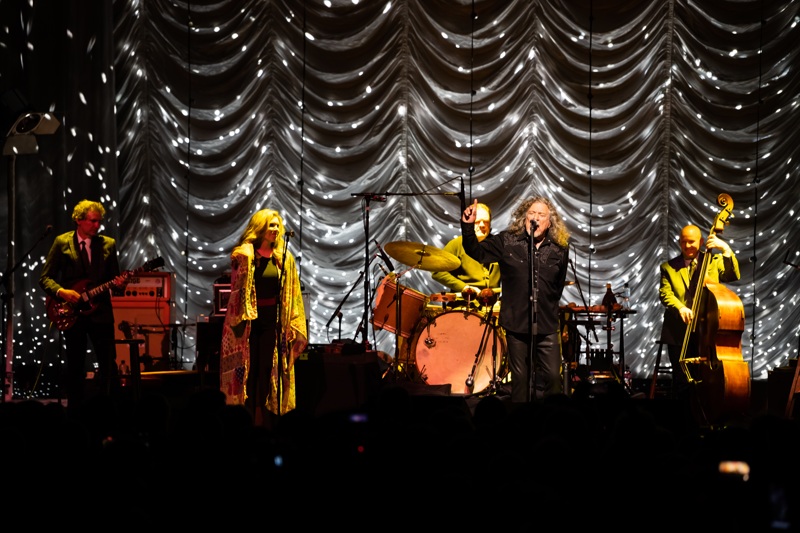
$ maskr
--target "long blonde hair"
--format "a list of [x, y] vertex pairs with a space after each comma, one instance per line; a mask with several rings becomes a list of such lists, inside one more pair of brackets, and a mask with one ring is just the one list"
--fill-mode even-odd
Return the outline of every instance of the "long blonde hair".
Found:
[[242, 233], [236, 245], [241, 245], [247, 243], [252, 243], [255, 249], [259, 249], [262, 243], [270, 221], [273, 217], [277, 217], [279, 224], [279, 228], [277, 237], [274, 243], [272, 243], [273, 253], [278, 265], [282, 266], [283, 262], [284, 239], [285, 227], [283, 219], [278, 211], [271, 209], [263, 209], [256, 212], [252, 215], [248, 224]]
[[512, 221], [508, 228], [509, 233], [520, 235], [525, 232], [525, 224], [528, 210], [533, 203], [542, 203], [548, 207], [549, 211], [549, 218], [550, 226], [548, 229], [549, 238], [561, 246], [566, 248], [569, 242], [570, 234], [553, 203], [548, 199], [542, 196], [534, 196], [522, 202], [514, 211], [512, 215]]

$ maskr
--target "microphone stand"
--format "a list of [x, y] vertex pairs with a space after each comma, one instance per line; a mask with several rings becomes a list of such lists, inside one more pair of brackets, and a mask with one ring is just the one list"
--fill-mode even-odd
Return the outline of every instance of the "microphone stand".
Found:
[[[594, 321], [588, 311], [589, 309], [576, 272], [574, 263], [570, 258], [569, 263], [572, 269], [575, 281], [583, 306], [587, 313], [587, 323], [588, 327], [593, 334], [596, 344], [599, 340], [595, 327]], [[587, 363], [589, 362], [590, 346], [587, 338], [587, 351], [586, 355]]]
[[[359, 277], [337, 307], [325, 325], [326, 331], [335, 317], [339, 317], [339, 340], [341, 340], [341, 319], [342, 315], [341, 310], [343, 306], [353, 291], [359, 284], [366, 273], [363, 271], [359, 273]], [[354, 336], [353, 343], [355, 341], [362, 328], [367, 315], [364, 313], [360, 324]], [[375, 257], [374, 255], [367, 263], [367, 269]]]
[[[388, 196], [457, 196], [462, 198], [462, 205], [466, 203], [462, 192], [454, 192], [434, 193], [424, 192], [420, 193], [364, 192], [359, 193], [352, 193], [350, 197], [362, 197], [364, 202], [365, 253], [364, 254], [365, 264], [364, 273], [368, 272], [370, 260], [369, 245], [371, 240], [369, 226], [370, 201], [386, 202]], [[369, 351], [369, 342], [364, 323], [369, 315], [369, 304], [372, 299], [371, 294], [368, 276], [364, 276], [364, 308], [361, 326], [357, 331], [354, 340], [356, 339], [360, 330], [363, 334], [363, 342], [365, 350]], [[396, 348], [396, 356], [399, 345], [399, 340], [395, 342]], [[399, 276], [397, 276], [398, 288], [398, 298], [400, 294], [399, 287]], [[447, 183], [456, 178], [454, 178], [443, 183]]]
[[528, 401], [532, 401], [535, 397], [535, 393], [536, 375], [537, 369], [534, 368], [534, 357], [535, 357], [538, 332], [537, 316], [538, 310], [538, 276], [539, 265], [538, 263], [539, 255], [533, 239], [534, 227], [529, 228], [529, 237], [528, 241], [529, 247], [530, 282], [531, 292], [530, 298], [531, 304], [529, 311], [530, 316], [529, 327], [530, 328], [528, 378], [527, 383]]
[[[13, 321], [11, 318], [12, 309], [11, 308], [14, 296], [13, 289], [13, 274], [21, 265], [26, 260], [30, 254], [39, 244], [52, 230], [54, 226], [48, 225], [45, 230], [39, 238], [22, 257], [18, 262], [4, 272], [3, 277], [2, 312], [1, 321], [4, 327], [4, 333], [2, 353], [2, 359], [0, 359], [0, 382], [1, 394], [0, 403], [5, 402], [7, 393], [6, 388], [8, 356], [13, 355]], [[13, 378], [12, 382], [8, 384], [11, 387], [9, 396], [13, 396]]]
[[288, 242], [291, 237], [288, 232], [284, 232], [283, 265], [281, 269], [279, 281], [279, 287], [276, 304], [277, 308], [276, 325], [276, 348], [278, 352], [277, 365], [277, 389], [276, 393], [277, 397], [278, 412], [278, 416], [281, 416], [282, 406], [283, 372], [282, 363], [284, 353], [289, 359], [292, 356], [288, 346], [284, 344], [285, 337], [282, 333], [282, 308], [286, 267], [287, 262]]
[[364, 280], [364, 295], [362, 320], [358, 328], [354, 337], [354, 343], [357, 338], [360, 331], [362, 334], [362, 341], [365, 351], [369, 350], [369, 343], [365, 323], [369, 314], [369, 304], [371, 300], [371, 294], [369, 281], [369, 277], [364, 275], [368, 272], [370, 263], [369, 252], [370, 237], [369, 224], [370, 202], [372, 200], [382, 202], [386, 202], [386, 193], [363, 192], [365, 193], [352, 193], [351, 197], [363, 197], [364, 204], [365, 251], [364, 256], [365, 263], [364, 270], [361, 275]]

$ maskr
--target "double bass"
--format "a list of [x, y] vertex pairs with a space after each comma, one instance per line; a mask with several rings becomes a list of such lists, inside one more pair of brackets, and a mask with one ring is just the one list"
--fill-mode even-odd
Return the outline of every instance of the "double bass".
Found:
[[[685, 373], [694, 392], [693, 406], [698, 423], [713, 427], [723, 424], [735, 415], [743, 413], [749, 407], [750, 393], [750, 377], [749, 366], [742, 356], [742, 336], [744, 329], [744, 308], [738, 296], [723, 284], [707, 279], [708, 269], [712, 259], [712, 254], [707, 248], [692, 280], [687, 301], [691, 302], [692, 320], [687, 326], [680, 357], [680, 369]], [[721, 233], [732, 217], [733, 199], [723, 192], [716, 200], [722, 208], [714, 221], [708, 237]]]

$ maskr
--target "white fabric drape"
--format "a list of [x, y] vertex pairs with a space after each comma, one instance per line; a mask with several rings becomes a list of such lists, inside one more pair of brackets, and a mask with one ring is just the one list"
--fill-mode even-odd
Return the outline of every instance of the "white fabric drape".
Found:
[[[581, 303], [580, 286], [589, 305], [600, 303], [607, 281], [618, 291], [628, 282], [636, 314], [625, 321], [625, 353], [635, 378], [651, 375], [662, 312], [658, 299], [658, 265], [678, 253], [676, 237], [683, 224], [696, 223], [707, 232], [719, 210], [716, 197], [725, 191], [735, 200], [735, 216], [723, 232], [740, 259], [743, 279], [730, 287], [741, 299], [747, 316], [742, 351], [756, 380], [797, 355], [799, 271], [786, 262], [798, 264], [798, 100], [800, 96], [798, 2], [578, 1], [402, 0], [394, 1], [228, 0], [189, 2], [116, 0], [107, 14], [112, 33], [100, 42], [111, 52], [91, 69], [97, 89], [87, 106], [74, 95], [57, 99], [67, 117], [98, 105], [96, 124], [112, 121], [115, 138], [91, 137], [91, 124], [73, 136], [65, 125], [53, 184], [62, 196], [48, 201], [57, 224], [69, 224], [64, 211], [92, 192], [111, 205], [112, 233], [119, 233], [122, 268], [133, 268], [149, 257], [163, 256], [176, 278], [174, 320], [192, 324], [198, 315], [212, 311], [212, 283], [229, 268], [229, 252], [252, 211], [268, 206], [279, 209], [296, 235], [291, 241], [309, 301], [311, 343], [354, 337], [371, 299], [358, 275], [369, 262], [367, 287], [374, 291], [381, 278], [374, 242], [413, 241], [441, 247], [458, 233], [459, 201], [459, 174], [464, 176], [468, 196], [491, 206], [496, 230], [504, 228], [517, 204], [532, 193], [548, 195], [559, 208], [573, 235], [571, 252], [579, 283], [566, 287], [563, 302]], [[16, 352], [24, 361], [40, 359], [42, 294], [34, 291], [31, 307], [23, 309]], [[441, 290], [428, 273], [394, 262], [403, 284], [427, 295]], [[115, 166], [103, 169], [68, 159], [75, 146], [92, 155], [96, 148]], [[393, 356], [395, 336], [367, 325], [370, 343]], [[191, 328], [179, 347], [182, 360], [195, 359]], [[341, 333], [336, 318], [324, 328], [349, 290], [358, 283], [342, 307]], [[35, 287], [35, 259], [24, 283]], [[88, 175], [78, 194], [68, 187]], [[91, 42], [92, 28], [74, 39]], [[365, 192], [387, 198], [365, 202]], [[107, 190], [100, 173], [114, 181]]]

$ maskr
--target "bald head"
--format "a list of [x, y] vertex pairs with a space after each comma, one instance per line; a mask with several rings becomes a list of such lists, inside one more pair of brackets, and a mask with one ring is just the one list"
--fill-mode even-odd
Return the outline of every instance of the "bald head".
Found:
[[697, 256], [703, 244], [704, 240], [700, 228], [695, 225], [687, 225], [682, 228], [679, 240], [682, 256], [687, 260], [692, 260]]

